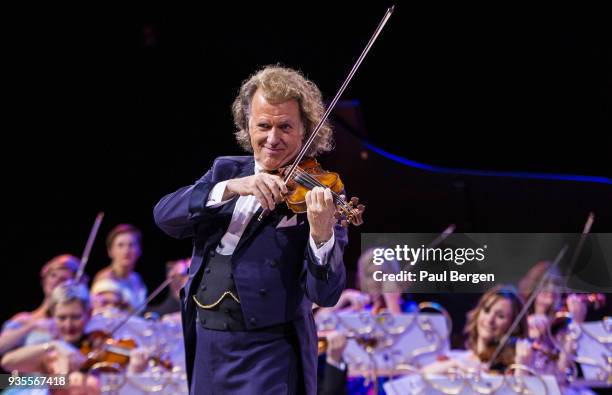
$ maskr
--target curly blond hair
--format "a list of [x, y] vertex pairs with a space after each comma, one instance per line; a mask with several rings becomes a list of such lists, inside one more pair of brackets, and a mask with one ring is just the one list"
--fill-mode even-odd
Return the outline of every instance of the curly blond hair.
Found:
[[[316, 126], [321, 119], [325, 111], [320, 90], [313, 82], [307, 79], [298, 71], [276, 65], [268, 65], [263, 68], [244, 81], [235, 100], [232, 105], [232, 110], [236, 129], [235, 136], [240, 146], [248, 152], [253, 152], [248, 131], [248, 125], [252, 98], [257, 90], [261, 89], [265, 99], [272, 104], [278, 104], [290, 100], [296, 100], [299, 106], [301, 119], [305, 130], [302, 142], [306, 141], [312, 134]], [[333, 147], [332, 129], [327, 120], [319, 131], [315, 139], [306, 153], [307, 156], [314, 157], [323, 152], [331, 151]]]

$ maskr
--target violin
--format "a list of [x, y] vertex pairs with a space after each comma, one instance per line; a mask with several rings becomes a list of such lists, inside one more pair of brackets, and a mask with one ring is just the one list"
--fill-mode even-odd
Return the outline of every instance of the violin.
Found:
[[[81, 342], [80, 352], [88, 358], [80, 369], [87, 371], [92, 370], [106, 372], [117, 372], [123, 369], [128, 365], [130, 357], [130, 352], [137, 347], [136, 340], [129, 338], [125, 338], [115, 339], [104, 331], [93, 331], [87, 335], [85, 339]], [[157, 356], [150, 356], [149, 359], [157, 365], [161, 366], [168, 370], [172, 369], [172, 362]]]
[[278, 174], [284, 177], [288, 191], [284, 198], [287, 205], [290, 210], [295, 213], [303, 213], [307, 211], [305, 199], [307, 192], [317, 186], [330, 189], [337, 208], [335, 216], [342, 226], [347, 227], [349, 223], [357, 226], [363, 223], [362, 213], [365, 209], [365, 205], [359, 204], [359, 200], [356, 196], [346, 203], [344, 196], [339, 194], [344, 190], [344, 185], [338, 173], [323, 170], [321, 166], [317, 160], [313, 158], [305, 158], [292, 170], [293, 166], [286, 166], [277, 170]]
[[478, 355], [480, 360], [488, 364], [490, 371], [503, 372], [511, 365], [515, 363], [515, 359], [516, 343], [522, 339], [516, 336], [511, 336], [503, 343], [501, 343], [501, 339], [496, 340], [492, 345], [483, 352]]

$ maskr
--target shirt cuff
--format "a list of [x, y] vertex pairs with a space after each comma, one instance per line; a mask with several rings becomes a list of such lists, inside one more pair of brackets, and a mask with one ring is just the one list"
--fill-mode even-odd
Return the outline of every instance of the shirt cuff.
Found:
[[318, 248], [311, 234], [309, 237], [309, 241], [310, 247], [315, 257], [317, 265], [322, 266], [327, 263], [327, 256], [332, 249], [334, 245], [335, 241], [335, 237], [332, 231], [332, 236], [327, 242]]
[[209, 194], [208, 199], [206, 203], [206, 207], [212, 208], [221, 206], [232, 199], [228, 199], [224, 201], [222, 200], [226, 187], [228, 181], [223, 181], [218, 183], [214, 186]]

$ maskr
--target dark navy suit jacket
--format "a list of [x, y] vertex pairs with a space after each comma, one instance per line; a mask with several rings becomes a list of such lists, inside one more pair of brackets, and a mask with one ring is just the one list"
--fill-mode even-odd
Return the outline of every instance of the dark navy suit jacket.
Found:
[[[261, 208], [256, 212], [242, 236], [232, 256], [232, 268], [236, 287], [247, 327], [253, 329], [291, 322], [295, 327], [299, 341], [306, 393], [313, 395], [316, 391], [316, 372], [317, 342], [316, 329], [312, 315], [312, 302], [322, 306], [331, 306], [335, 305], [345, 285], [345, 270], [343, 262], [343, 251], [348, 240], [346, 229], [338, 225], [334, 227], [335, 243], [324, 265], [318, 266], [309, 245], [309, 225], [305, 213], [298, 215], [296, 226], [275, 228], [284, 217], [290, 218], [294, 215], [283, 203], [261, 221], [257, 221]], [[202, 265], [205, 256], [216, 247], [227, 229], [238, 197], [216, 208], [205, 207], [209, 193], [218, 182], [254, 174], [254, 158], [250, 156], [218, 157], [209, 171], [193, 185], [182, 188], [162, 198], [154, 210], [155, 221], [160, 228], [169, 235], [176, 238], [194, 238], [194, 247], [188, 282], [181, 292], [183, 326], [185, 345], [187, 375], [190, 383], [195, 355], [195, 339], [196, 309], [192, 298], [203, 275]]]

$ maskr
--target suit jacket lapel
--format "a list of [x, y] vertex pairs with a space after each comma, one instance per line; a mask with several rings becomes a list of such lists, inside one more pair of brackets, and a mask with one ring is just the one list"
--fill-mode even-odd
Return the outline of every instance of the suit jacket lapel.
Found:
[[253, 157], [251, 157], [250, 160], [244, 163], [233, 178], [238, 178], [247, 176], [255, 174], [254, 173], [254, 168], [255, 162]]
[[[234, 254], [247, 242], [252, 238], [263, 225], [279, 222], [282, 216], [287, 214], [289, 210], [284, 203], [279, 203], [276, 208], [260, 221], [258, 219], [263, 210], [260, 206], [247, 225], [235, 249]], [[238, 178], [248, 176], [254, 174], [254, 159], [251, 159], [250, 161], [244, 164], [232, 178]], [[230, 222], [238, 198], [236, 195], [233, 200], [233, 201], [223, 206], [223, 213], [229, 214]], [[224, 229], [227, 229], [229, 222], [228, 222]]]
[[[288, 209], [284, 203], [279, 203], [276, 208], [260, 221], [258, 219], [263, 210], [260, 206], [249, 222], [236, 247], [235, 251], [238, 251], [246, 242], [252, 238], [263, 225], [273, 223], [278, 223], [282, 215], [284, 215]], [[241, 177], [254, 174], [254, 158], [248, 165], [244, 166]]]
[[[255, 174], [254, 173], [254, 160], [252, 157], [251, 160], [243, 164], [231, 178], [239, 178]], [[221, 212], [224, 214], [229, 214], [230, 222], [239, 196], [234, 196], [230, 202], [222, 206]], [[229, 225], [229, 221], [225, 228], [226, 230]]]
[[240, 239], [235, 251], [237, 251], [256, 234], [261, 227], [265, 225], [273, 224], [277, 224], [283, 216], [287, 214], [288, 209], [285, 203], [281, 202], [276, 207], [272, 212], [268, 213], [268, 215], [260, 221], [258, 219], [263, 210], [260, 206], [251, 219]]
[[[218, 215], [219, 221], [218, 226], [221, 231], [217, 235], [217, 237], [213, 238], [211, 245], [214, 249], [221, 239], [223, 235], [227, 230], [230, 224], [237, 201], [240, 196], [234, 196], [229, 202], [219, 207]], [[239, 178], [254, 174], [254, 160], [252, 157], [251, 160], [246, 162], [232, 172], [230, 178]], [[217, 182], [226, 181], [221, 179]]]

